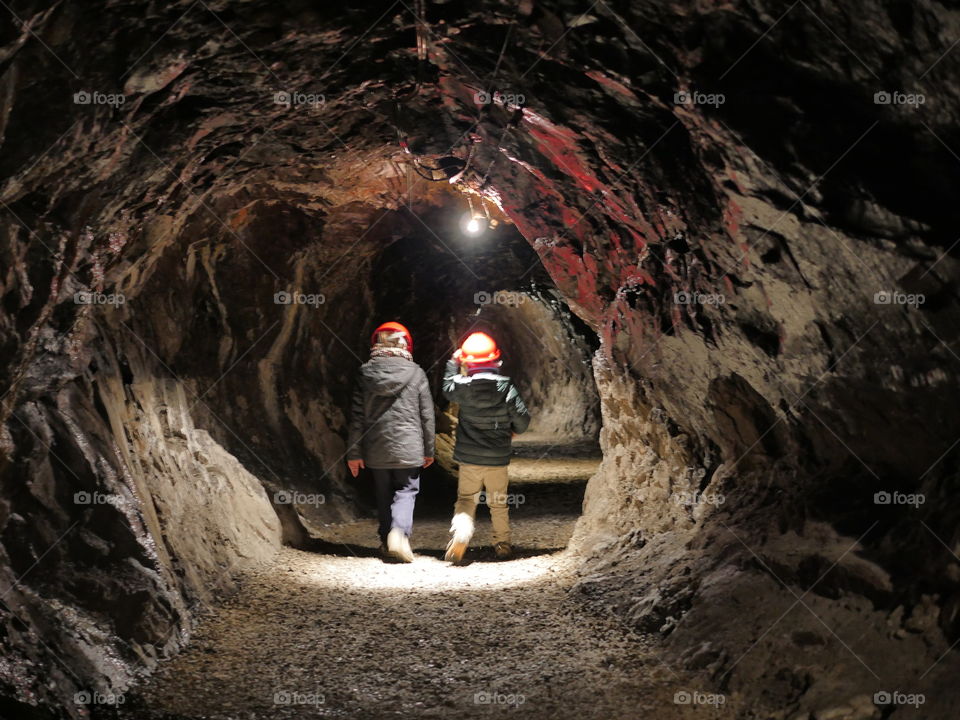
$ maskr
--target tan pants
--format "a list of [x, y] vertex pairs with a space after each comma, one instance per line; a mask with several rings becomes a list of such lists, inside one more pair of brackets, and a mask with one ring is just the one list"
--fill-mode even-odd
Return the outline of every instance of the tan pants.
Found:
[[465, 513], [474, 519], [480, 494], [484, 491], [485, 501], [489, 507], [493, 529], [493, 544], [510, 541], [509, 514], [507, 504], [508, 474], [508, 466], [489, 466], [461, 463], [459, 467], [458, 497], [454, 510], [454, 514]]

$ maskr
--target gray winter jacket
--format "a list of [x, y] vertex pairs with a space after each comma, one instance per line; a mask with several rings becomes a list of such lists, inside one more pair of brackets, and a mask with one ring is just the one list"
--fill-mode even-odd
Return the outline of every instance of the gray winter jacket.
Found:
[[447, 363], [443, 384], [443, 394], [449, 401], [459, 403], [458, 422], [454, 452], [454, 459], [463, 463], [492, 466], [508, 465], [510, 461], [513, 433], [523, 433], [529, 425], [530, 415], [516, 387], [509, 377], [490, 372], [483, 372], [468, 376], [461, 376], [457, 361], [451, 360]]
[[425, 457], [434, 457], [435, 419], [433, 402], [425, 373], [415, 362], [399, 357], [374, 357], [360, 367], [359, 378], [354, 390], [350, 417], [347, 460], [362, 459], [367, 468], [409, 468], [422, 466]]

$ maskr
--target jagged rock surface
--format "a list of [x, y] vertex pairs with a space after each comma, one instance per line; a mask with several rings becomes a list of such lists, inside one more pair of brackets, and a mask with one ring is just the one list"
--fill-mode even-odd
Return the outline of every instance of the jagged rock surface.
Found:
[[[264, 503], [278, 491], [322, 492], [323, 505], [278, 506], [287, 540], [296, 543], [310, 526], [354, 511], [340, 459], [349, 382], [386, 278], [371, 272], [387, 246], [428, 222], [443, 239], [457, 234], [439, 218], [464, 200], [415, 176], [398, 137], [427, 164], [463, 170], [462, 183], [496, 204], [540, 257], [549, 283], [600, 341], [594, 364], [603, 416], [603, 466], [591, 483], [575, 544], [584, 554], [582, 597], [665, 639], [672, 661], [706, 670], [719, 686], [756, 693], [757, 707], [829, 717], [863, 716], [861, 697], [905, 677], [930, 693], [929, 717], [942, 717], [952, 654], [919, 680], [958, 636], [956, 468], [958, 313], [955, 252], [957, 161], [957, 11], [947, 3], [601, 2], [587, 10], [566, 2], [481, 2], [428, 3], [428, 62], [417, 63], [414, 19], [407, 10], [282, 7], [269, 1], [108, 5], [92, 12], [78, 3], [17, 2], [0, 38], [0, 106], [2, 231], [3, 477], [0, 517], [3, 549], [5, 692], [25, 706], [67, 706], [74, 686], [122, 687], [132, 668], [165, 651], [168, 631], [189, 625], [188, 602], [204, 599], [212, 566], [268, 555], [278, 532]], [[170, 472], [222, 480], [241, 517], [192, 527]], [[136, 511], [73, 505], [76, 488], [128, 495]], [[76, 305], [72, 295], [86, 288], [125, 295], [120, 307]], [[874, 492], [924, 492], [924, 506], [874, 505]], [[875, 92], [925, 92], [922, 107], [874, 104]], [[72, 103], [80, 90], [126, 94], [121, 107]], [[523, 109], [475, 102], [482, 89], [524, 95]], [[875, 293], [894, 290], [926, 296], [921, 307], [874, 303]], [[273, 304], [283, 290], [325, 295], [323, 306]], [[319, 106], [276, 104], [277, 91], [324, 94]], [[723, 93], [720, 106], [677, 104], [676, 92]], [[799, 605], [766, 634], [777, 615], [810, 587], [810, 613]], [[149, 472], [127, 454], [152, 437]], [[193, 539], [166, 543], [170, 562], [159, 556], [164, 527]], [[60, 622], [57, 607], [85, 617], [87, 631]], [[824, 623], [864, 655], [865, 666], [839, 647]], [[454, 322], [448, 316], [429, 341], [439, 352]], [[484, 276], [449, 303], [468, 307]], [[822, 670], [799, 672], [811, 652]], [[267, 488], [256, 490], [234, 457]], [[129, 609], [114, 614], [103, 596]], [[706, 302], [677, 302], [679, 292]]]

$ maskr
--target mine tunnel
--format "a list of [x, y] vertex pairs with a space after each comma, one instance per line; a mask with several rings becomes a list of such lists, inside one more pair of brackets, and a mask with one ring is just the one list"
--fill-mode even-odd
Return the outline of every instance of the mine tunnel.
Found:
[[[0, 650], [0, 719], [494, 718], [932, 720], [956, 718], [960, 612], [958, 207], [952, 195], [960, 184], [960, 12], [949, 2], [654, 2], [650, 0], [406, 0], [332, 5], [295, 0], [124, 2], [16, 0], [0, 4]], [[381, 405], [419, 438], [398, 468], [406, 490], [377, 497], [375, 468], [357, 466], [354, 417], [365, 434], [380, 421], [366, 406], [365, 371], [390, 362], [418, 380], [417, 404]], [[472, 436], [490, 462], [478, 471], [463, 443]], [[468, 350], [476, 332], [496, 341], [496, 354]], [[461, 386], [489, 393], [480, 405], [448, 389]], [[477, 511], [471, 534], [463, 532], [464, 496]]]

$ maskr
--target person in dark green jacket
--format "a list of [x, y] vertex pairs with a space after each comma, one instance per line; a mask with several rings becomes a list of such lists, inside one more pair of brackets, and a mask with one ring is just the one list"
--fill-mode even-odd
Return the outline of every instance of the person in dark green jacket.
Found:
[[508, 500], [508, 466], [510, 462], [513, 435], [524, 432], [529, 425], [530, 416], [517, 388], [510, 378], [498, 373], [502, 363], [500, 351], [493, 338], [479, 331], [470, 335], [447, 363], [442, 389], [445, 398], [459, 405], [454, 458], [459, 464], [458, 494], [451, 529], [452, 536], [445, 555], [446, 560], [458, 564], [462, 562], [473, 533], [476, 508], [481, 492], [485, 494], [491, 516], [495, 552], [498, 559], [508, 559], [514, 553], [510, 544]]

